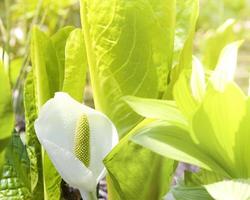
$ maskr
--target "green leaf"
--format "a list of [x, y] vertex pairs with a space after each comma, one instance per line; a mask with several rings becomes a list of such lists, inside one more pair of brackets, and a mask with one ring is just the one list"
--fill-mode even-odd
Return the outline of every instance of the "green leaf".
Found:
[[194, 139], [198, 145], [200, 149], [220, 165], [232, 177], [237, 177], [237, 170], [235, 167], [236, 162], [235, 157], [235, 145], [236, 135], [239, 126], [242, 119], [245, 114], [246, 105], [245, 104], [245, 96], [239, 88], [235, 84], [231, 83], [226, 85], [225, 90], [221, 92], [214, 89], [209, 89], [206, 94], [201, 107], [198, 109], [193, 118], [192, 123], [194, 135]]
[[[177, 4], [176, 9], [177, 7], [176, 20], [175, 32], [174, 51], [174, 65], [178, 64], [176, 63], [181, 63], [182, 67], [187, 68], [188, 66], [191, 67], [190, 65], [192, 60], [192, 53], [193, 39], [197, 20], [199, 11], [199, 1], [195, 0], [185, 0], [187, 1], [176, 0]], [[187, 64], [187, 66], [184, 65]]]
[[[173, 174], [176, 166], [173, 160], [165, 159], [147, 149], [143, 148], [129, 140], [135, 134], [135, 130], [147, 124], [151, 120], [146, 120], [141, 123], [132, 131], [125, 137], [119, 143], [105, 159], [104, 162], [109, 174], [109, 179], [111, 179], [113, 190], [114, 188], [116, 192], [111, 193], [111, 197], [116, 200], [118, 199], [123, 200], [132, 200], [143, 199], [147, 200], [156, 199], [161, 199], [166, 193], [169, 189]], [[118, 194], [119, 198], [116, 198]]]
[[173, 32], [175, 13], [175, 1], [166, 0], [148, 1], [142, 1], [138, 0], [134, 1], [121, 0], [121, 1], [112, 0], [108, 1], [94, 0], [81, 0], [81, 14], [88, 61], [95, 103], [95, 107], [108, 115], [111, 120], [115, 123], [121, 137], [123, 136], [137, 124], [142, 120], [121, 98], [123, 95], [131, 95], [143, 97], [156, 98], [162, 93], [163, 87], [166, 87], [169, 68], [171, 67], [173, 39]]
[[[60, 89], [60, 81], [59, 64], [53, 44], [49, 37], [48, 37], [42, 32], [38, 28], [34, 27], [32, 31], [31, 50], [31, 57], [33, 73], [34, 85], [36, 98], [36, 103], [38, 110], [46, 101], [54, 96], [54, 93]], [[43, 181], [45, 189], [45, 199], [54, 200], [60, 199], [60, 195], [61, 191], [60, 186], [61, 180], [60, 176], [54, 167], [47, 154], [43, 150], [42, 154], [43, 160], [43, 175], [44, 179]]]
[[24, 146], [21, 141], [19, 136], [17, 135], [13, 135], [8, 146], [5, 150], [5, 163], [0, 175], [0, 199], [18, 199], [22, 200], [31, 199], [30, 185], [29, 178], [29, 160]]
[[31, 191], [34, 196], [38, 199], [44, 200], [44, 196], [43, 191], [44, 191], [43, 184], [42, 160], [42, 150], [39, 142], [36, 136], [34, 128], [34, 121], [36, 120], [38, 112], [35, 99], [36, 98], [35, 93], [34, 83], [33, 76], [33, 71], [31, 70], [27, 76], [24, 88], [24, 103], [25, 111], [26, 133], [25, 132], [26, 139], [26, 147], [28, 155], [30, 162], [30, 169], [31, 187]]
[[178, 184], [171, 189], [171, 193], [172, 193], [176, 200], [180, 199], [181, 200], [211, 200], [213, 199], [202, 185], [209, 184], [223, 180], [223, 177], [222, 177], [217, 174], [213, 172], [202, 169], [199, 172], [195, 173], [189, 171], [185, 171], [184, 181], [185, 183]]
[[191, 89], [190, 79], [190, 75], [189, 71], [183, 71], [180, 75], [180, 76], [174, 87], [173, 94], [174, 94], [174, 98], [178, 107], [183, 114], [184, 114], [186, 118], [190, 119], [197, 108], [198, 106], [198, 102], [197, 102], [192, 94]]
[[178, 122], [179, 125], [187, 126], [187, 120], [186, 120], [178, 109], [174, 101], [163, 100], [151, 99], [142, 98], [130, 96], [127, 96], [123, 98], [129, 105], [133, 110], [144, 117], [148, 118], [157, 119], [162, 119], [174, 123]]
[[59, 88], [61, 89], [63, 85], [64, 76], [65, 72], [64, 73], [65, 69], [65, 48], [67, 39], [74, 28], [70, 26], [67, 26], [62, 28], [50, 38], [53, 44], [56, 54], [56, 58], [58, 59], [58, 63], [59, 81]]
[[207, 185], [205, 185], [205, 187], [208, 192], [214, 199], [219, 200], [236, 200], [234, 199], [241, 200], [249, 200], [250, 196], [250, 181], [248, 180], [225, 180], [227, 181], [218, 182], [213, 184]]
[[2, 64], [0, 61], [0, 145], [2, 142], [2, 140], [4, 140], [10, 136], [14, 127], [14, 115], [12, 105], [12, 96], [9, 79], [8, 80], [8, 76], [5, 72]]
[[191, 69], [192, 63], [192, 59], [193, 41], [199, 10], [199, 0], [188, 0], [184, 1], [180, 0], [177, 0], [176, 10], [176, 21], [175, 32], [174, 49], [174, 53], [171, 73], [170, 76], [170, 82], [167, 89], [163, 95], [164, 99], [173, 99], [173, 88], [181, 73], [185, 69]]
[[51, 41], [49, 37], [47, 36], [36, 27], [32, 29], [31, 50], [31, 58], [33, 70], [33, 74], [35, 82], [35, 88], [37, 105], [39, 109], [50, 97], [54, 96], [54, 93], [59, 90], [60, 83], [59, 76], [59, 71], [58, 62], [55, 50]]
[[250, 98], [248, 97], [246, 101], [246, 112], [240, 123], [238, 130], [236, 133], [235, 144], [235, 151], [236, 163], [236, 167], [237, 177], [250, 177], [250, 168], [249, 149], [249, 144], [250, 146], [249, 137], [249, 131], [250, 107]]
[[175, 199], [176, 200], [213, 200], [213, 199], [208, 193], [205, 188], [197, 186], [198, 187], [192, 187], [180, 186], [176, 186], [172, 188], [171, 191]]
[[220, 175], [225, 177], [242, 178], [248, 178], [249, 169], [248, 164], [249, 164], [248, 153], [249, 142], [248, 141], [248, 128], [249, 115], [245, 96], [239, 88], [233, 83], [229, 83], [225, 86], [224, 91], [219, 91], [211, 87], [207, 91], [201, 104], [196, 111], [191, 119], [192, 130], [185, 130], [176, 126], [178, 123], [166, 123], [166, 121], [154, 123], [145, 127], [141, 130], [138, 133], [133, 139], [136, 143], [140, 144], [160, 154], [170, 158], [186, 162], [197, 165], [208, 170], [212, 170]]
[[[162, 94], [166, 87], [169, 70], [171, 68], [172, 56], [175, 10], [175, 1], [168, 0], [146, 1], [137, 0], [133, 1], [122, 0], [120, 1], [112, 0], [108, 1], [94, 0], [81, 0], [81, 14], [88, 61], [90, 72], [91, 81], [93, 88], [95, 107], [105, 113], [114, 123], [118, 129], [120, 137], [124, 136], [142, 120], [143, 118], [136, 114], [121, 98], [125, 95], [132, 95], [150, 98], [156, 98]], [[173, 161], [168, 161], [150, 151], [130, 142], [127, 137], [124, 142], [119, 144], [105, 160], [105, 164], [112, 180], [113, 187], [121, 199], [158, 199], [162, 197], [168, 187], [169, 181], [159, 179], [155, 174], [166, 174], [165, 177], [169, 177], [173, 169]], [[133, 156], [135, 151], [138, 153], [138, 157]], [[159, 163], [163, 163], [162, 170], [158, 168], [161, 164]], [[128, 177], [127, 169], [131, 169]], [[155, 160], [155, 166], [151, 165]], [[172, 170], [164, 169], [166, 167]]]
[[72, 31], [67, 41], [65, 49], [65, 72], [63, 86], [63, 91], [68, 93], [69, 94], [78, 101], [81, 102], [83, 101], [83, 95], [86, 78], [87, 62], [85, 46], [84, 41], [83, 34], [81, 29], [74, 29], [76, 30]]
[[207, 37], [204, 43], [204, 48], [202, 49], [203, 53], [202, 52], [203, 59], [202, 59], [204, 66], [208, 68], [213, 70], [215, 68], [219, 58], [221, 50], [229, 43], [234, 41], [236, 40], [236, 36], [234, 32], [234, 30], [235, 20], [231, 19], [229, 19], [221, 25], [218, 29]]
[[215, 69], [211, 77], [211, 81], [214, 87], [219, 90], [223, 90], [226, 84], [234, 80], [234, 77], [237, 65], [237, 59], [238, 49], [242, 42], [243, 41], [239, 41], [228, 44], [224, 49], [223, 49], [220, 55], [219, 60]]
[[191, 80], [191, 89], [193, 96], [197, 101], [201, 102], [204, 96], [206, 88], [205, 77], [205, 75], [202, 64], [200, 62], [196, 57], [193, 57], [192, 71]]
[[193, 164], [201, 167], [205, 169], [210, 170], [215, 169], [222, 173], [222, 174], [227, 176], [224, 170], [218, 165], [209, 157], [200, 150], [199, 150], [189, 134], [189, 132], [181, 127], [172, 124], [166, 121], [156, 121], [150, 124], [149, 124], [136, 132], [134, 137], [132, 139], [134, 142], [152, 150], [153, 151], [163, 156], [180, 161]]
[[185, 185], [188, 186], [197, 186], [209, 184], [216, 182], [218, 182], [224, 179], [225, 178], [211, 171], [203, 170], [205, 169], [200, 169], [200, 171], [196, 173], [191, 172], [189, 171], [185, 171], [185, 179], [184, 177]]

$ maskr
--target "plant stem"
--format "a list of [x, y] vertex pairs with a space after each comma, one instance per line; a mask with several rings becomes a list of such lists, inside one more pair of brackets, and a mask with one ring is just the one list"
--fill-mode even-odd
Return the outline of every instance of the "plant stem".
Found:
[[87, 192], [83, 190], [80, 190], [81, 196], [83, 200], [98, 200], [97, 196], [95, 192]]
[[97, 197], [95, 193], [94, 192], [90, 192], [88, 193], [89, 199], [87, 200], [97, 200]]

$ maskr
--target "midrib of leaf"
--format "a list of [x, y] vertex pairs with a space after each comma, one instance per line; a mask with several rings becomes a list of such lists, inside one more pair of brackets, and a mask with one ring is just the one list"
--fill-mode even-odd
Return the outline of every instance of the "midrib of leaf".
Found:
[[[131, 49], [128, 55], [122, 65], [118, 68], [113, 71], [106, 64], [102, 64], [104, 56], [108, 54], [115, 46], [119, 40], [122, 30], [116, 37], [117, 39], [109, 48], [102, 52], [98, 52], [98, 47], [102, 48], [101, 44], [97, 47], [93, 45], [98, 43], [98, 42], [103, 35], [108, 29], [111, 25], [115, 18], [116, 6], [117, 1], [115, 1], [113, 6], [112, 12], [112, 16], [109, 22], [104, 29], [97, 35], [95, 40], [92, 40], [89, 30], [91, 30], [91, 26], [88, 22], [88, 18], [86, 13], [88, 12], [87, 5], [86, 1], [81, 1], [81, 5], [83, 12], [81, 13], [82, 23], [85, 40], [86, 47], [87, 51], [87, 56], [91, 78], [94, 100], [95, 104], [95, 108], [104, 112], [107, 112], [107, 107], [106, 105], [107, 101], [102, 101], [102, 93], [100, 85], [104, 85], [108, 81], [110, 86], [112, 82], [112, 85], [105, 95], [105, 99], [111, 99], [109, 102], [114, 104], [113, 109], [113, 112], [108, 112], [108, 116], [112, 119], [115, 120], [115, 124], [118, 124], [118, 130], [119, 128], [119, 124], [124, 121], [125, 118], [130, 119], [127, 115], [137, 116], [138, 124], [142, 117], [138, 117], [136, 113], [127, 113], [128, 106], [119, 98], [124, 95], [125, 95], [123, 91], [122, 86], [124, 87], [136, 73], [136, 67], [135, 65], [133, 73], [124, 80], [122, 84], [119, 81], [115, 76], [118, 72], [124, 68], [129, 61], [130, 57], [133, 53], [135, 47], [136, 35], [136, 31], [134, 31], [134, 38], [132, 42]], [[143, 80], [138, 86], [133, 93], [135, 96], [139, 90], [143, 86], [143, 81], [148, 74], [144, 74]], [[126, 131], [130, 131], [132, 127], [129, 129], [123, 130], [122, 128], [120, 131], [122, 136]], [[116, 112], [114, 110], [119, 110], [119, 112], [124, 114], [120, 114], [120, 118], [116, 116]], [[136, 15], [134, 18], [134, 30], [136, 30]], [[103, 77], [102, 82], [98, 81], [98, 77]], [[107, 75], [102, 75], [102, 73], [107, 73]], [[95, 84], [98, 82], [100, 84]], [[116, 101], [113, 100], [116, 99]]]

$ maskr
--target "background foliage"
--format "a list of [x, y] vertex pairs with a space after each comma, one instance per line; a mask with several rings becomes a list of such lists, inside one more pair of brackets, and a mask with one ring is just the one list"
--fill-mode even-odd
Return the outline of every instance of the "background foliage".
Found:
[[[129, 199], [146, 198], [147, 194], [142, 188], [146, 188], [157, 198], [158, 193], [163, 194], [171, 181], [173, 174], [165, 171], [174, 171], [177, 163], [165, 159], [134, 143], [129, 140], [139, 127], [148, 123], [144, 118], [135, 113], [120, 97], [124, 95], [134, 95], [162, 99], [173, 99], [173, 89], [175, 82], [180, 87], [185, 88], [186, 75], [182, 73], [181, 79], [177, 82], [182, 66], [191, 66], [192, 54], [192, 46], [194, 46], [193, 54], [201, 60], [206, 69], [211, 70], [215, 68], [221, 51], [226, 44], [241, 39], [245, 40], [239, 51], [239, 66], [236, 73], [236, 80], [245, 91], [247, 90], [250, 59], [248, 55], [250, 51], [249, 35], [250, 27], [250, 20], [249, 16], [250, 0], [200, 0], [198, 21], [195, 25], [197, 14], [195, 1], [178, 1], [175, 6], [173, 2], [166, 5], [161, 5], [161, 1], [155, 1], [150, 5], [154, 10], [148, 10], [149, 15], [138, 15], [139, 22], [134, 27], [134, 17], [126, 18], [125, 25], [120, 32], [112, 29], [100, 36], [98, 31], [98, 27], [103, 13], [108, 18], [112, 18], [110, 12], [105, 13], [99, 12], [112, 4], [95, 1], [86, 1], [94, 8], [88, 11], [90, 15], [100, 16], [99, 20], [88, 21], [88, 16], [80, 15], [80, 6], [78, 0], [2, 0], [0, 4], [0, 115], [0, 198], [5, 198], [13, 196], [23, 200], [36, 197], [52, 199], [67, 198], [73, 198], [69, 188], [65, 187], [60, 178], [41, 148], [35, 136], [33, 125], [39, 111], [39, 107], [57, 91], [66, 91], [79, 101], [83, 101], [83, 94], [86, 103], [106, 113], [114, 122], [118, 128], [122, 142], [104, 161], [109, 173], [108, 182], [110, 193], [114, 199]], [[89, 37], [93, 41], [99, 38], [107, 39], [100, 42], [100, 47], [107, 45], [104, 41], [110, 41], [122, 33], [121, 43], [113, 50], [118, 59], [114, 61], [104, 52], [92, 49], [90, 43], [84, 47], [84, 37]], [[89, 60], [90, 69], [87, 75], [87, 83], [84, 91], [74, 89], [85, 87], [85, 75], [80, 78], [72, 78], [76, 73], [74, 66], [86, 66]], [[191, 191], [198, 190], [209, 198], [208, 194], [198, 186], [199, 178], [185, 172], [185, 181], [192, 186]], [[161, 189], [157, 184], [165, 181], [156, 181], [155, 171], [161, 171], [168, 181]], [[140, 52], [141, 48], [146, 50], [149, 45], [158, 50], [156, 60], [148, 60], [153, 52]], [[160, 25], [155, 25], [150, 17], [152, 13], [163, 13], [167, 10], [171, 10], [171, 16], [155, 15]], [[173, 193], [177, 200], [180, 194], [187, 192], [187, 188], [182, 185], [173, 189]], [[89, 32], [85, 23], [84, 35], [79, 29], [73, 29], [81, 26], [81, 18], [93, 30], [97, 32], [93, 34]], [[137, 174], [139, 178], [149, 176], [148, 182], [138, 182], [136, 186], [133, 174]], [[121, 5], [126, 7], [126, 11], [132, 15], [135, 11], [131, 5], [126, 6], [126, 1], [120, 1]], [[147, 7], [150, 1], [135, 1], [134, 7]], [[95, 80], [102, 76], [105, 91], [101, 90]], [[138, 72], [134, 73], [134, 77], [130, 77], [128, 69], [132, 69], [136, 64]], [[132, 175], [124, 177], [122, 169], [125, 165]], [[43, 178], [42, 168], [49, 171], [48, 176], [53, 178]], [[85, 74], [87, 68], [79, 68], [78, 75]], [[131, 152], [140, 155], [140, 159], [130, 157]], [[124, 54], [132, 48], [130, 57], [125, 59]], [[26, 132], [26, 149], [21, 141]], [[132, 86], [140, 82], [137, 88], [128, 87], [128, 81]], [[176, 105], [172, 105], [170, 112], [176, 112]], [[114, 65], [122, 65], [121, 69], [114, 69]], [[140, 34], [145, 30], [150, 30], [147, 35]], [[127, 101], [133, 106], [133, 99], [128, 98]], [[111, 108], [115, 105], [119, 108], [119, 112]], [[50, 75], [40, 71], [46, 68]], [[106, 71], [97, 71], [106, 67], [110, 68]], [[201, 171], [201, 176], [206, 176], [207, 172]], [[104, 64], [110, 62], [114, 62], [109, 67]], [[167, 44], [164, 48], [160, 48], [163, 42]], [[72, 192], [74, 197], [78, 197], [77, 192]], [[118, 19], [112, 23], [118, 23], [123, 19]], [[92, 79], [92, 90], [88, 78]], [[214, 179], [221, 180], [215, 173]], [[162, 30], [162, 24], [169, 25]], [[110, 91], [110, 85], [116, 86]], [[189, 98], [190, 106], [194, 102]], [[127, 154], [118, 154], [126, 150]], [[152, 188], [152, 182], [158, 183]], [[123, 78], [124, 82], [115, 81]], [[162, 31], [169, 36], [161, 35]], [[172, 80], [167, 84], [168, 77]], [[43, 181], [47, 182], [44, 189]], [[37, 67], [31, 69], [31, 64]], [[44, 190], [48, 191], [45, 196], [44, 196]], [[174, 71], [170, 68], [175, 65]], [[139, 196], [132, 197], [133, 193]], [[208, 185], [212, 180], [207, 180]], [[139, 59], [141, 65], [137, 65]], [[183, 112], [189, 113], [189, 109]], [[175, 40], [174, 34], [178, 35]], [[160, 165], [163, 169], [159, 170]], [[40, 77], [41, 73], [45, 75]]]

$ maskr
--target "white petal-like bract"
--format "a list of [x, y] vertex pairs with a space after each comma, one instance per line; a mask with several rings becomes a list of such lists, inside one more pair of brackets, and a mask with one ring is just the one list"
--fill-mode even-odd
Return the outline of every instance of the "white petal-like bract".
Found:
[[[76, 101], [67, 94], [62, 92], [57, 92], [55, 97], [46, 102], [41, 108], [38, 119], [35, 122], [35, 129], [38, 139], [45, 149], [54, 165], [64, 180], [72, 186], [86, 191], [94, 191], [96, 186], [96, 185], [105, 174], [104, 164], [102, 162], [104, 158], [118, 142], [118, 135], [115, 127], [111, 121], [104, 114], [82, 104]], [[74, 146], [74, 136], [76, 129], [77, 121], [82, 115], [86, 115], [89, 123], [90, 135], [89, 147], [90, 149], [90, 162], [89, 166], [85, 166], [75, 155], [73, 150]]]

